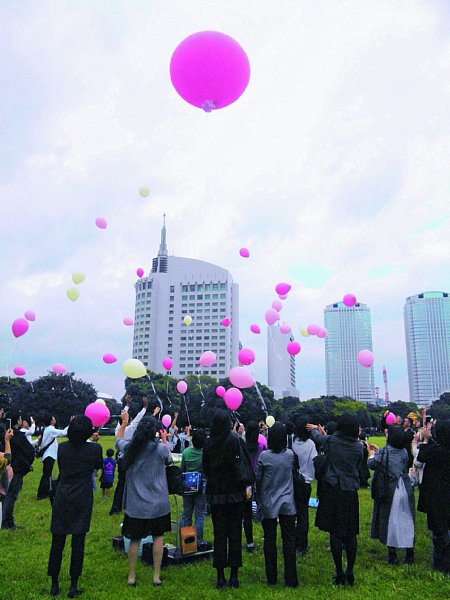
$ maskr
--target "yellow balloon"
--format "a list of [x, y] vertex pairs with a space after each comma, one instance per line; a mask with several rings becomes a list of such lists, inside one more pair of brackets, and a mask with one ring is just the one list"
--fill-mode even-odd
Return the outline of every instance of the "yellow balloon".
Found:
[[70, 287], [66, 292], [67, 297], [73, 302], [75, 302], [78, 298], [80, 294], [79, 290], [75, 287]]
[[272, 427], [275, 422], [275, 418], [273, 416], [269, 415], [266, 419], [266, 423], [268, 427]]
[[135, 379], [140, 378], [147, 375], [147, 370], [144, 364], [140, 360], [136, 359], [129, 359], [124, 362], [122, 367], [123, 371], [128, 378]]
[[85, 279], [85, 275], [81, 272], [76, 272], [72, 274], [72, 281], [76, 284], [81, 284]]
[[190, 315], [186, 315], [183, 320], [183, 321], [186, 326], [190, 326], [192, 323], [192, 317]]
[[139, 193], [141, 197], [148, 197], [150, 192], [148, 188], [146, 187], [142, 187], [139, 189]]
[[102, 399], [98, 399], [94, 402], [97, 403], [101, 404], [106, 405], [105, 401]]
[[301, 335], [304, 337], [309, 337], [310, 334], [309, 333], [306, 328], [302, 327], [300, 330]]

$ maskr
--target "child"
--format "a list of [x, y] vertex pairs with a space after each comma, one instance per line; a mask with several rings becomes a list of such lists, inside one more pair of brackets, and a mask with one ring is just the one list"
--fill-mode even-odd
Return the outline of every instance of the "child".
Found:
[[113, 457], [114, 453], [114, 449], [109, 448], [106, 453], [107, 457], [103, 459], [103, 465], [102, 474], [100, 479], [101, 487], [103, 495], [102, 498], [107, 500], [108, 496], [108, 490], [113, 487], [115, 469], [116, 467], [116, 462]]

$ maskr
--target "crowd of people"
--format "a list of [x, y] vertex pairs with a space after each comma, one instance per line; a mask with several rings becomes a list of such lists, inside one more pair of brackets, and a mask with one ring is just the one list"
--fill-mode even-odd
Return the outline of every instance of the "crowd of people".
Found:
[[[18, 413], [0, 414], [0, 521], [2, 529], [14, 530], [22, 528], [14, 521], [14, 507], [36, 455], [42, 461], [42, 474], [36, 499], [50, 498], [52, 502], [51, 545], [48, 567], [53, 597], [60, 593], [59, 574], [67, 535], [71, 535], [70, 589], [68, 595], [72, 598], [82, 594], [78, 582], [82, 572], [85, 540], [91, 521], [96, 474], [100, 473], [100, 486], [104, 500], [117, 479], [110, 514], [124, 512], [122, 535], [130, 541], [128, 551], [128, 586], [137, 586], [136, 568], [141, 540], [152, 536], [153, 568], [152, 586], [162, 586], [160, 572], [164, 546], [164, 534], [172, 530], [167, 470], [173, 465], [173, 453], [180, 451], [182, 472], [199, 476], [195, 493], [184, 494], [180, 527], [194, 527], [199, 551], [209, 545], [204, 538], [205, 515], [210, 514], [213, 528], [213, 565], [218, 589], [240, 587], [239, 572], [242, 566], [242, 532], [245, 536], [245, 550], [250, 553], [255, 549], [253, 531], [256, 521], [262, 525], [266, 581], [269, 586], [277, 584], [277, 529], [280, 525], [285, 586], [298, 587], [297, 557], [308, 553], [309, 509], [312, 481], [317, 478], [318, 505], [314, 525], [329, 534], [329, 547], [334, 564], [333, 584], [354, 585], [359, 528], [359, 508], [358, 489], [366, 486], [372, 470], [373, 509], [370, 536], [387, 547], [387, 563], [395, 566], [399, 561], [398, 550], [405, 549], [403, 563], [414, 564], [414, 487], [419, 486], [418, 510], [426, 513], [433, 544], [432, 568], [450, 574], [450, 421], [415, 422], [409, 417], [385, 427], [386, 444], [375, 445], [367, 442], [355, 416], [347, 413], [324, 427], [300, 419], [296, 424], [276, 422], [269, 428], [264, 422], [250, 421], [245, 427], [224, 410], [216, 410], [208, 431], [187, 427], [179, 432], [176, 413], [168, 427], [159, 420], [159, 406], [150, 406], [146, 397], [136, 406], [128, 394], [116, 429], [115, 450], [108, 448], [105, 459], [90, 420], [84, 415], [72, 417], [67, 428], [57, 429], [55, 416], [47, 417], [42, 437], [34, 441], [35, 422]], [[56, 460], [59, 468], [59, 477], [55, 482], [52, 472]], [[69, 440], [58, 444], [57, 438], [65, 436]]]

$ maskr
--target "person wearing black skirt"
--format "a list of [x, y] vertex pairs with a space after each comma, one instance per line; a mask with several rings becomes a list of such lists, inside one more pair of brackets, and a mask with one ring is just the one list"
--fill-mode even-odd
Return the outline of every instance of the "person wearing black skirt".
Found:
[[[345, 412], [338, 421], [335, 433], [328, 438], [328, 467], [320, 486], [319, 504], [316, 516], [315, 525], [320, 529], [330, 533], [330, 546], [336, 571], [332, 582], [337, 585], [353, 585], [355, 580], [353, 571], [357, 550], [357, 536], [359, 532], [359, 504], [357, 491], [360, 483], [359, 471], [363, 457], [363, 449], [358, 440], [359, 428], [357, 417]], [[347, 561], [346, 572], [343, 571], [342, 554], [345, 548]]]

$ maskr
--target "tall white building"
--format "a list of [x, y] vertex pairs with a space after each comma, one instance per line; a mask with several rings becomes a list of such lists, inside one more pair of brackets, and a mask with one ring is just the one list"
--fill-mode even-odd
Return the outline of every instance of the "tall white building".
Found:
[[289, 354], [286, 349], [288, 343], [294, 339], [292, 334], [285, 334], [281, 333], [278, 326], [267, 326], [267, 346], [268, 368], [268, 387], [272, 389], [275, 399], [290, 396], [299, 398], [300, 394], [296, 388], [295, 357]]
[[359, 401], [374, 402], [374, 372], [373, 367], [364, 367], [359, 364], [357, 359], [359, 351], [366, 349], [372, 351], [372, 339], [370, 309], [365, 304], [357, 303], [352, 307], [347, 307], [341, 302], [337, 302], [326, 307], [324, 311], [324, 322], [328, 333], [325, 339], [326, 381], [327, 395], [334, 395], [340, 397], [349, 397]]
[[[153, 259], [151, 273], [135, 282], [136, 297], [133, 348], [133, 357], [141, 360], [148, 369], [158, 373], [166, 372], [162, 365], [165, 356], [173, 359], [172, 377], [179, 377], [198, 372], [218, 378], [226, 377], [231, 367], [237, 365], [239, 337], [239, 290], [228, 271], [216, 265], [199, 260], [168, 256], [165, 221], [161, 233], [161, 241], [157, 257]], [[199, 366], [198, 359], [205, 350], [210, 350], [217, 354], [217, 362], [209, 368]], [[221, 320], [227, 316], [231, 321], [230, 327], [221, 326]], [[192, 319], [192, 325], [186, 325], [183, 318], [189, 315]]]
[[407, 298], [404, 309], [404, 317], [410, 396], [410, 401], [422, 405], [426, 405], [437, 399], [442, 392], [450, 391], [450, 298], [448, 293], [440, 292], [425, 292]]

